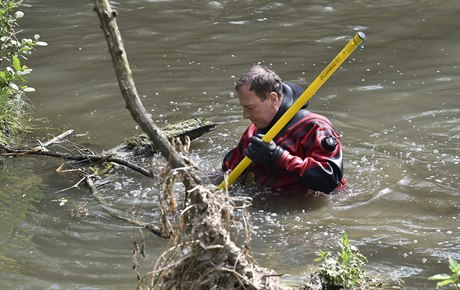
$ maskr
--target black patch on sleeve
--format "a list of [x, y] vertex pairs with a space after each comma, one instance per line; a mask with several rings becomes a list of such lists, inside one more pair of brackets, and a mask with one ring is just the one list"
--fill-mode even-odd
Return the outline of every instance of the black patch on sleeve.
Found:
[[321, 144], [324, 150], [325, 150], [329, 152], [333, 152], [335, 149], [338, 143], [337, 139], [333, 136], [327, 136], [322, 139]]

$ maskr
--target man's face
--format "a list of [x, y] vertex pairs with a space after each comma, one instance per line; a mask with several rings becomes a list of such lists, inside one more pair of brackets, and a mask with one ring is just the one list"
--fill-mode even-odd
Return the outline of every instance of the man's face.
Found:
[[276, 114], [279, 108], [280, 104], [280, 100], [277, 94], [273, 92], [268, 94], [266, 99], [262, 101], [253, 91], [249, 90], [248, 85], [244, 85], [239, 89], [238, 93], [240, 105], [243, 107], [243, 118], [248, 119], [255, 125], [257, 129], [263, 129], [267, 127], [270, 123]]

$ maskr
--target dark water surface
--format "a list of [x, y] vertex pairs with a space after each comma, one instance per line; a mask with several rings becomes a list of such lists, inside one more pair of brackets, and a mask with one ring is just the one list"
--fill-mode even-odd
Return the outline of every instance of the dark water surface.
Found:
[[[459, 164], [460, 118], [460, 2], [456, 0], [434, 1], [408, 0], [370, 1], [275, 1], [132, 0], [112, 2], [119, 13], [118, 21], [138, 89], [147, 108], [160, 126], [194, 117], [205, 117], [219, 124], [215, 130], [192, 143], [191, 158], [207, 173], [219, 168], [224, 152], [234, 146], [247, 124], [233, 94], [233, 83], [251, 64], [260, 62], [273, 68], [282, 78], [307, 86], [358, 30], [367, 34], [364, 50], [355, 52], [319, 91], [310, 103], [310, 110], [329, 116], [343, 136], [346, 176], [350, 189], [347, 194], [311, 199], [280, 197], [258, 197], [253, 208], [254, 237], [251, 248], [259, 264], [289, 275], [295, 283], [320, 250], [336, 250], [343, 231], [369, 260], [368, 269], [392, 280], [403, 279], [405, 289], [434, 289], [436, 283], [427, 280], [430, 275], [448, 272], [448, 256], [460, 258], [460, 199]], [[74, 177], [57, 175], [55, 171], [61, 160], [33, 157], [7, 159], [0, 171], [1, 222], [0, 255], [0, 289], [136, 289], [136, 275], [132, 270], [131, 241], [142, 236], [133, 225], [109, 217], [86, 190], [74, 188], [59, 193], [79, 180]], [[36, 108], [33, 117], [47, 119], [36, 124], [65, 130], [71, 128], [84, 135], [75, 140], [98, 150], [110, 148], [139, 131], [126, 108], [120, 94], [104, 37], [91, 1], [24, 0], [25, 17], [20, 25], [26, 35], [37, 33], [50, 45], [37, 50], [28, 63], [34, 70], [28, 83], [38, 91], [29, 96]], [[111, 203], [154, 220], [157, 211], [158, 184], [128, 171], [120, 171], [112, 184]], [[148, 273], [159, 254], [168, 247], [168, 243], [145, 231], [147, 259], [140, 261], [140, 273]], [[69, 213], [75, 204], [85, 203], [90, 215], [83, 219], [72, 218]], [[68, 203], [62, 206], [54, 200], [67, 197]]]

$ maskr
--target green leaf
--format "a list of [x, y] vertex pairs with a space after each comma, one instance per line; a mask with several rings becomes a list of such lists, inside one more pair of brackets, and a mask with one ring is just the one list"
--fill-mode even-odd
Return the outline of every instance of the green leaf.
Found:
[[456, 260], [454, 258], [450, 257], [449, 258], [449, 267], [453, 273], [457, 273], [460, 272], [460, 264], [458, 264]]
[[20, 71], [21, 70], [21, 66], [19, 58], [18, 58], [15, 56], [13, 56], [13, 62], [12, 60], [13, 67], [14, 67], [16, 71]]
[[452, 278], [449, 276], [451, 275], [445, 274], [438, 274], [433, 276], [432, 276], [427, 279], [432, 280], [443, 280]]
[[455, 282], [453, 279], [448, 279], [437, 283], [437, 286], [440, 287], [453, 283], [452, 284]]

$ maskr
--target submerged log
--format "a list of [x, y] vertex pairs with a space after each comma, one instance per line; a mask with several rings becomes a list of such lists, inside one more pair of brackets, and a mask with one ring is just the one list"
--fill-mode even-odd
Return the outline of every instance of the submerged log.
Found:
[[181, 122], [165, 126], [162, 129], [168, 139], [173, 138], [183, 138], [188, 135], [191, 141], [210, 131], [215, 128], [216, 124], [211, 122], [204, 118], [194, 118]]
[[[151, 177], [151, 172], [147, 169], [143, 168], [133, 157], [151, 156], [158, 151], [154, 144], [146, 134], [141, 134], [125, 139], [122, 144], [101, 153], [95, 153], [91, 150], [80, 145], [76, 146], [66, 147], [66, 152], [51, 151], [47, 149], [55, 144], [65, 142], [74, 135], [74, 130], [69, 130], [45, 142], [38, 141], [39, 145], [32, 148], [14, 148], [0, 142], [0, 168], [4, 162], [1, 156], [10, 156], [39, 155], [60, 158], [75, 161], [77, 165], [71, 166], [79, 168], [82, 166], [86, 166], [90, 163], [112, 162], [125, 166], [146, 176]], [[216, 124], [209, 121], [204, 118], [196, 118], [168, 125], [162, 129], [168, 140], [179, 138], [184, 144], [184, 140], [193, 140], [198, 138], [204, 134], [211, 131], [215, 128]], [[75, 147], [82, 149], [75, 153]]]
[[[169, 140], [179, 138], [182, 143], [185, 143], [185, 140], [189, 139], [191, 141], [214, 129], [216, 125], [215, 123], [211, 122], [204, 118], [195, 118], [187, 120], [181, 122], [168, 125], [162, 128], [162, 131]], [[127, 157], [128, 156], [136, 157], [143, 156], [150, 156], [159, 150], [146, 134], [142, 133], [125, 139], [123, 143], [109, 150], [106, 153]]]

